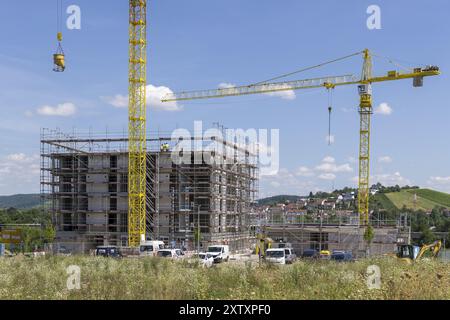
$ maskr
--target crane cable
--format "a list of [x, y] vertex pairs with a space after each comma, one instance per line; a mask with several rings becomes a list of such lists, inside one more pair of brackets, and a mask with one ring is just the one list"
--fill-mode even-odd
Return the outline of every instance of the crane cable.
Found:
[[413, 68], [409, 67], [406, 67], [395, 61], [399, 61], [399, 60], [384, 56], [377, 54], [372, 52], [372, 56], [383, 59], [387, 60], [387, 62], [395, 66], [405, 70], [409, 72], [413, 71]]
[[57, 23], [56, 21], [57, 27], [56, 25], [57, 33], [57, 38], [58, 42], [57, 53], [64, 54], [61, 43], [62, 41], [62, 25], [63, 17], [62, 19], [63, 13], [63, 9], [62, 0], [56, 0], [56, 6], [57, 14], [56, 12], [57, 18]]
[[331, 127], [331, 116], [333, 108], [332, 107], [333, 92], [333, 88], [329, 88], [327, 89], [328, 91], [328, 144], [329, 146], [332, 144]]
[[252, 84], [249, 85], [249, 87], [263, 84], [286, 77], [299, 73], [322, 67], [326, 65], [346, 59], [363, 53], [363, 51], [361, 51], [343, 57], [332, 60], [313, 66], [305, 68], [292, 72], [284, 74], [259, 82]]
[[63, 32], [62, 31], [62, 0], [56, 0], [56, 13], [57, 19], [56, 24], [57, 33]]

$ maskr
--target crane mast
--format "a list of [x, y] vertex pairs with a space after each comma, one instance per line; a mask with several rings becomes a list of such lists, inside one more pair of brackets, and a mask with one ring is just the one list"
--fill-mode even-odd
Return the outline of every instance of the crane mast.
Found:
[[372, 108], [372, 90], [370, 82], [368, 82], [372, 76], [372, 62], [369, 50], [365, 49], [364, 52], [364, 62], [361, 80], [362, 84], [359, 85], [360, 103], [359, 109], [360, 119], [360, 135], [359, 158], [358, 198], [358, 208], [360, 223], [360, 225], [369, 225], [369, 191], [370, 169], [370, 135]]
[[128, 244], [131, 248], [139, 246], [141, 239], [145, 240], [146, 234], [146, 68], [147, 62], [146, 58], [147, 38], [147, 21], [146, 16], [147, 0], [130, 0], [129, 3], [129, 113], [129, 157], [128, 180]]

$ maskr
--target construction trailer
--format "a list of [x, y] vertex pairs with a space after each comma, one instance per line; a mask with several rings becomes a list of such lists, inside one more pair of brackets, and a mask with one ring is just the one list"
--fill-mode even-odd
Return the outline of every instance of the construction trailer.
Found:
[[[183, 159], [191, 159], [182, 163], [174, 160], [172, 151], [176, 144], [171, 138], [169, 133], [152, 133], [147, 140], [147, 177], [146, 200], [147, 239], [162, 240], [169, 246], [181, 247], [189, 250], [204, 249], [211, 244], [228, 244], [233, 251], [249, 248], [252, 238], [249, 231], [248, 214], [257, 197], [259, 175], [256, 156], [250, 148], [216, 137], [207, 139], [193, 138], [197, 143], [211, 147], [212, 141], [217, 148], [208, 154], [214, 157], [214, 162], [207, 158], [202, 151], [183, 149]], [[127, 246], [128, 200], [128, 141], [125, 134], [73, 134], [69, 135], [46, 129], [41, 132], [41, 191], [42, 205], [52, 217], [56, 230], [55, 251], [62, 247], [68, 251], [82, 253], [101, 245]]]

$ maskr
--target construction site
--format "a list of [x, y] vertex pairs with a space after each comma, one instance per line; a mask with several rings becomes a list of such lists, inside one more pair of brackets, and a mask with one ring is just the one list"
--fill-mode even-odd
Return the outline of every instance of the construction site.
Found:
[[[201, 139], [200, 144], [215, 142], [231, 149], [232, 153], [214, 150], [214, 158], [226, 161], [196, 161], [199, 157], [197, 149], [183, 150], [192, 161], [188, 163], [173, 163], [175, 141], [167, 134], [147, 133], [147, 91], [147, 0], [129, 0], [129, 53], [128, 132], [117, 135], [112, 134], [96, 135], [64, 134], [58, 131], [43, 130], [41, 134], [41, 190], [42, 204], [51, 216], [57, 231], [55, 244], [72, 252], [84, 253], [99, 246], [112, 245], [137, 248], [144, 240], [161, 240], [168, 246], [190, 250], [206, 248], [209, 244], [227, 244], [233, 252], [248, 249], [255, 243], [257, 235], [263, 232], [271, 237], [294, 243], [300, 253], [309, 248], [350, 250], [357, 256], [365, 252], [363, 235], [371, 220], [369, 206], [370, 148], [372, 105], [372, 84], [410, 79], [414, 87], [422, 87], [424, 77], [440, 75], [439, 68], [431, 65], [391, 70], [381, 75], [374, 75], [372, 58], [377, 55], [367, 49], [251, 85], [227, 87], [209, 90], [170, 92], [161, 98], [162, 103], [258, 94], [264, 94], [306, 89], [323, 88], [328, 92], [330, 116], [332, 111], [332, 92], [339, 87], [350, 85], [357, 87], [360, 101], [359, 162], [357, 209], [352, 223], [315, 226], [302, 224], [294, 225], [250, 222], [249, 218], [255, 211], [254, 205], [258, 197], [258, 155], [232, 141], [222, 140], [215, 136], [209, 141]], [[354, 57], [362, 58], [361, 77], [348, 74], [281, 82], [282, 78], [342, 61]], [[397, 243], [405, 241], [402, 228], [394, 224], [376, 226], [373, 252], [379, 254], [394, 251]], [[62, 73], [66, 70], [65, 54], [62, 48], [62, 31], [58, 30], [58, 48], [53, 58], [55, 72]], [[57, 20], [61, 26], [60, 12]]]
[[[225, 140], [214, 139], [215, 144], [223, 146], [214, 150], [215, 161], [208, 161], [204, 156], [202, 151], [184, 150], [191, 162], [176, 164], [172, 159], [172, 147], [174, 143], [170, 137], [159, 134], [147, 139], [146, 168], [146, 232], [149, 240], [163, 240], [167, 245], [193, 250], [195, 246], [194, 235], [197, 229], [201, 235], [200, 247], [204, 248], [213, 243], [227, 244], [234, 250], [241, 250], [249, 247], [251, 242], [248, 225], [248, 216], [251, 206], [257, 198], [258, 184], [258, 170], [255, 157], [250, 151]], [[107, 135], [100, 139], [97, 135], [77, 136], [65, 135], [57, 131], [43, 130], [41, 137], [41, 193], [43, 205], [52, 217], [57, 230], [56, 246], [66, 248], [72, 252], [83, 253], [102, 245], [128, 246], [128, 139], [119, 136]], [[212, 142], [201, 139], [200, 144], [209, 144]], [[232, 150], [232, 152], [221, 152], [221, 150]]]
[[[362, 1], [172, 1], [160, 0], [80, 1], [54, 0], [50, 1], [3, 1], [0, 57], [1, 93], [0, 142], [0, 300], [99, 300], [146, 301], [149, 310], [160, 310], [172, 318], [242, 318], [246, 315], [274, 319], [278, 313], [301, 314], [303, 303], [289, 310], [289, 301], [348, 300], [450, 300], [450, 154], [446, 137], [450, 108], [446, 107], [450, 46], [441, 38], [450, 31], [446, 21], [450, 6], [448, 1], [377, 1], [377, 5]], [[336, 317], [336, 308], [322, 308]], [[105, 312], [117, 313], [113, 306]]]

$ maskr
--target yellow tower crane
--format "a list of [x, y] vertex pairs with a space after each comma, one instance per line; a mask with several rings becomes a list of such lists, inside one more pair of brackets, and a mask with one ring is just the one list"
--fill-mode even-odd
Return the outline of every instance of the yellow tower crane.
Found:
[[147, 41], [147, 0], [129, 0], [129, 130], [129, 157], [128, 190], [128, 244], [131, 248], [139, 246], [141, 240], [146, 240], [146, 157], [147, 150], [146, 145], [146, 71], [147, 59], [146, 55]]
[[[215, 98], [275, 92], [324, 87], [328, 90], [333, 89], [338, 86], [351, 85], [358, 85], [360, 100], [359, 110], [360, 118], [359, 174], [358, 195], [358, 209], [360, 225], [365, 226], [369, 224], [369, 203], [370, 149], [370, 130], [372, 110], [372, 83], [406, 79], [413, 79], [413, 87], [421, 87], [423, 84], [423, 78], [429, 76], [435, 76], [440, 74], [438, 66], [427, 66], [423, 68], [414, 68], [406, 72], [394, 71], [389, 71], [387, 75], [379, 76], [372, 76], [372, 54], [367, 48], [365, 50], [343, 57], [274, 78], [258, 83], [245, 86], [238, 86], [229, 88], [206, 90], [184, 92], [167, 94], [162, 100], [163, 102], [189, 100]], [[360, 78], [350, 75], [333, 76], [318, 78], [300, 80], [281, 82], [272, 82], [272, 81], [301, 72], [324, 66], [328, 64], [346, 59], [358, 55], [362, 55], [364, 63], [363, 62], [362, 74]]]
[[[131, 247], [138, 247], [141, 241], [146, 239], [146, 122], [146, 72], [147, 60], [146, 56], [147, 50], [147, 0], [129, 0], [129, 109], [128, 120], [129, 150], [128, 195], [128, 245]], [[57, 0], [57, 33], [58, 47], [56, 52], [53, 56], [54, 68], [54, 72], [62, 72], [66, 69], [64, 52], [61, 45], [62, 39], [62, 0]]]

